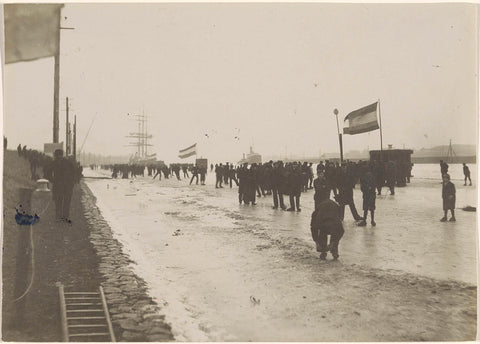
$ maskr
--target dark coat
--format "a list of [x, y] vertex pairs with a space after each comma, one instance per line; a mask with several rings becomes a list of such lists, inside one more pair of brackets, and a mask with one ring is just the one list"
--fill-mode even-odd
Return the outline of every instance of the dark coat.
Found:
[[454, 184], [449, 181], [446, 185], [442, 183], [442, 192], [443, 206], [443, 210], [455, 209], [456, 196], [456, 192]]
[[289, 185], [288, 180], [289, 174], [285, 168], [286, 167], [279, 167], [278, 176], [278, 192], [285, 195], [289, 194]]
[[375, 210], [375, 202], [376, 196], [375, 183], [373, 177], [371, 173], [367, 173], [361, 180], [361, 188], [363, 199], [363, 209], [364, 211], [369, 210]]
[[330, 188], [327, 184], [326, 180], [323, 178], [316, 178], [314, 181], [314, 187], [315, 191], [314, 198], [315, 204], [317, 204], [324, 200], [326, 200], [330, 198]]
[[312, 214], [311, 222], [311, 226], [312, 234], [316, 230], [324, 231], [329, 234], [343, 233], [343, 228], [340, 217], [340, 210], [338, 204], [331, 200], [328, 199], [321, 202], [317, 205], [316, 209]]
[[52, 189], [52, 193], [55, 194], [59, 192], [62, 193], [66, 191], [70, 191], [73, 187], [75, 182], [75, 169], [73, 163], [64, 157], [54, 160], [53, 165], [52, 172], [52, 181], [53, 185]]
[[301, 172], [299, 169], [295, 169], [293, 170], [292, 170], [289, 176], [288, 182], [289, 186], [289, 195], [294, 196], [300, 196], [302, 189], [303, 181], [303, 177]]
[[339, 189], [338, 195], [336, 198], [337, 202], [341, 205], [347, 205], [353, 203], [353, 187], [347, 176], [342, 172], [341, 172], [338, 185]]

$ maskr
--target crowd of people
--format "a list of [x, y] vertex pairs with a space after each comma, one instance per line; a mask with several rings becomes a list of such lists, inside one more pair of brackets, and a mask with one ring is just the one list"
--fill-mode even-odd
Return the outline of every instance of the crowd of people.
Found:
[[[327, 252], [331, 252], [335, 260], [339, 257], [338, 244], [344, 232], [342, 222], [345, 216], [345, 207], [348, 206], [353, 218], [358, 226], [366, 226], [369, 213], [371, 227], [376, 226], [375, 218], [376, 196], [382, 194], [382, 188], [387, 187], [390, 195], [395, 195], [395, 187], [405, 185], [410, 182], [411, 172], [413, 164], [409, 162], [379, 161], [347, 161], [341, 164], [325, 160], [316, 165], [316, 179], [313, 170], [313, 162], [285, 162], [281, 161], [235, 165], [228, 162], [210, 165], [210, 173], [215, 173], [215, 188], [238, 187], [238, 203], [255, 206], [258, 197], [272, 197], [272, 208], [298, 212], [302, 210], [300, 201], [302, 193], [314, 190], [314, 197], [315, 210], [312, 215], [311, 222], [312, 237], [316, 243], [321, 259], [326, 259]], [[200, 185], [205, 185], [205, 177], [207, 173], [207, 167], [190, 164], [173, 164], [169, 166], [163, 164], [146, 166], [148, 175], [161, 178], [162, 174], [167, 178], [174, 176], [181, 181], [180, 172], [183, 171], [183, 178], [190, 178], [190, 184], [197, 183], [200, 174]], [[448, 164], [441, 161], [443, 209], [445, 214], [441, 221], [447, 221], [447, 210], [451, 211], [452, 216], [449, 221], [455, 221], [455, 188], [448, 174]], [[122, 179], [145, 174], [145, 166], [125, 165], [103, 166], [112, 170], [112, 177], [117, 178], [122, 172]], [[354, 200], [354, 189], [359, 183], [362, 196], [362, 206], [363, 214], [358, 213]], [[471, 185], [470, 172], [467, 165], [463, 164], [466, 185], [468, 179]], [[330, 235], [330, 244], [327, 245], [327, 235]], [[284, 197], [288, 197], [288, 206]]]
[[[55, 161], [54, 158], [46, 154], [33, 149], [27, 149], [26, 145], [22, 146], [20, 143], [17, 147], [17, 152], [19, 157], [22, 157], [28, 161], [30, 166], [31, 178], [33, 180], [37, 180], [41, 177], [50, 181], [52, 181], [54, 177], [54, 165]], [[74, 179], [75, 183], [78, 183], [82, 175], [83, 168], [79, 162], [74, 160], [73, 156], [69, 156], [67, 159], [71, 162], [72, 166], [72, 175]]]
[[[338, 244], [344, 232], [342, 222], [345, 216], [345, 207], [348, 206], [352, 215], [358, 226], [366, 226], [368, 213], [370, 213], [370, 224], [375, 227], [375, 206], [376, 196], [382, 194], [382, 187], [388, 187], [390, 195], [395, 195], [395, 186], [402, 186], [410, 182], [412, 165], [410, 162], [398, 163], [391, 161], [382, 162], [377, 160], [339, 163], [326, 160], [317, 164], [315, 177], [312, 162], [285, 162], [281, 161], [235, 165], [228, 162], [210, 165], [210, 172], [215, 174], [215, 188], [238, 186], [238, 203], [255, 206], [257, 197], [272, 197], [272, 209], [301, 212], [300, 198], [303, 193], [313, 189], [315, 209], [311, 218], [311, 232], [321, 259], [325, 259], [328, 251], [332, 253], [334, 259], [338, 259]], [[63, 150], [56, 150], [53, 158], [43, 153], [33, 150], [19, 144], [17, 148], [18, 155], [26, 159], [30, 165], [31, 178], [37, 181], [41, 170], [44, 178], [52, 182], [52, 189], [57, 218], [69, 221], [69, 208], [74, 184], [79, 182], [82, 172], [82, 168], [79, 162], [75, 162], [72, 157], [63, 157]], [[172, 164], [156, 163], [154, 164], [124, 164], [102, 165], [102, 169], [110, 170], [112, 178], [135, 178], [146, 174], [154, 179], [171, 178], [190, 180], [188, 184], [196, 184], [205, 185], [208, 166], [189, 164]], [[452, 212], [449, 221], [455, 222], [455, 211], [456, 191], [448, 173], [448, 164], [441, 159], [440, 168], [442, 179], [442, 194], [444, 215], [440, 221], [446, 222], [448, 211]], [[359, 214], [354, 202], [353, 191], [358, 183], [362, 194], [363, 216]], [[463, 162], [464, 185], [472, 185], [469, 167]], [[97, 169], [99, 165], [90, 165], [91, 170]], [[289, 207], [285, 203], [284, 196], [288, 197]], [[327, 235], [330, 235], [330, 244], [327, 246]], [[4, 149], [6, 146], [6, 138], [4, 138]]]

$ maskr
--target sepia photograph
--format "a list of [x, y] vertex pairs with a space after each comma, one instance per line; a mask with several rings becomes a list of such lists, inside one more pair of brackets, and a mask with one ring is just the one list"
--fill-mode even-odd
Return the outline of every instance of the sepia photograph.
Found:
[[478, 121], [479, 8], [477, 3], [205, 2], [69, 2], [61, 3], [4, 3], [0, 8], [2, 28], [3, 182], [1, 340], [7, 342], [358, 342], [477, 341], [478, 234], [477, 229], [478, 171], [477, 165]]

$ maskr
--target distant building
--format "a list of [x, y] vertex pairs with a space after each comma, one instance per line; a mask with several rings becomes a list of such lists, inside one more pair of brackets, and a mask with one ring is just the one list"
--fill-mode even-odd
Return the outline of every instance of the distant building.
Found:
[[245, 157], [245, 154], [243, 154], [243, 158], [237, 163], [239, 164], [243, 164], [245, 163], [252, 164], [254, 163], [259, 164], [262, 162], [262, 158], [260, 154], [253, 152], [253, 150], [251, 146], [250, 147], [250, 153], [248, 153]]

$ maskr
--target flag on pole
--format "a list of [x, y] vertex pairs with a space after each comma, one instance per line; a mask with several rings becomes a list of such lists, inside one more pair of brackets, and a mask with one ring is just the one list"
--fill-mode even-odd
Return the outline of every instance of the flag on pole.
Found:
[[4, 4], [5, 62], [6, 64], [24, 61], [30, 61], [46, 57], [54, 56], [58, 53], [59, 49], [60, 11], [63, 6], [62, 4]]
[[195, 144], [179, 151], [178, 157], [182, 159], [189, 157], [193, 155], [196, 155], [196, 142]]
[[353, 135], [371, 131], [379, 129], [377, 118], [377, 106], [378, 102], [377, 102], [354, 111], [350, 113], [345, 117], [344, 121], [349, 121], [349, 126], [343, 129], [343, 133]]

